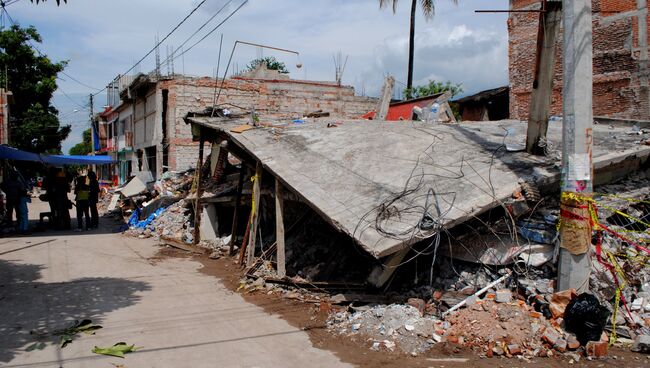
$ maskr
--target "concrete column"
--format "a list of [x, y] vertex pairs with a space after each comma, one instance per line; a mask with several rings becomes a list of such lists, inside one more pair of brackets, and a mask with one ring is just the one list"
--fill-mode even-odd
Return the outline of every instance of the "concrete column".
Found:
[[561, 10], [561, 3], [557, 1], [550, 1], [546, 3], [546, 12], [540, 13], [538, 35], [538, 46], [536, 58], [536, 73], [531, 96], [530, 112], [528, 123], [528, 129], [526, 146], [529, 153], [534, 154], [541, 155], [545, 154], [547, 130], [548, 128], [548, 118], [552, 97], [556, 48], [555, 47], [556, 41], [558, 37], [562, 19]]
[[561, 244], [558, 274], [558, 291], [573, 288], [580, 292], [588, 289], [591, 266], [591, 227], [588, 220], [589, 210], [585, 208], [586, 202], [582, 198], [591, 196], [593, 191], [592, 142], [593, 113], [592, 108], [593, 73], [592, 26], [591, 0], [563, 0], [564, 41], [563, 60], [563, 77], [564, 81], [563, 98], [563, 140], [562, 209]]

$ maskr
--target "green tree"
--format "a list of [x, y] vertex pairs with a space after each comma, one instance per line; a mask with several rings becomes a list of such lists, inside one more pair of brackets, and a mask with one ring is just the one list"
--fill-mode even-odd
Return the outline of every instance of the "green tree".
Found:
[[446, 83], [430, 80], [426, 85], [417, 86], [412, 88], [406, 88], [404, 91], [404, 95], [406, 99], [410, 99], [423, 97], [441, 93], [449, 91], [453, 97], [463, 92], [462, 84], [454, 84], [449, 81], [444, 82]]
[[61, 143], [70, 133], [70, 126], [61, 127], [57, 116], [58, 111], [51, 103], [52, 96], [57, 87], [56, 80], [57, 74], [63, 70], [67, 62], [54, 62], [34, 48], [33, 43], [42, 43], [42, 38], [34, 27], [21, 28], [18, 24], [0, 31], [0, 85], [8, 85], [8, 89], [13, 93], [15, 103], [11, 106], [10, 129], [10, 144], [19, 149], [40, 153], [61, 153]]
[[256, 69], [260, 64], [266, 64], [267, 69], [272, 70], [276, 70], [283, 74], [288, 74], [289, 72], [286, 67], [285, 63], [279, 61], [274, 57], [262, 57], [264, 58], [259, 58], [252, 61], [249, 64], [246, 68], [247, 71], [252, 71]]
[[90, 153], [92, 149], [91, 140], [91, 130], [87, 128], [82, 134], [82, 142], [81, 142], [70, 148], [69, 153], [71, 155], [86, 155]]
[[[410, 22], [409, 45], [408, 77], [407, 78], [407, 88], [411, 90], [413, 83], [414, 55], [415, 29], [415, 20], [418, 0], [412, 0], [411, 7]], [[431, 20], [435, 13], [435, 0], [420, 0], [421, 8], [426, 20]], [[394, 14], [396, 12], [398, 0], [379, 0], [380, 8], [385, 8], [390, 2]], [[450, 0], [455, 4], [457, 4], [458, 0]]]

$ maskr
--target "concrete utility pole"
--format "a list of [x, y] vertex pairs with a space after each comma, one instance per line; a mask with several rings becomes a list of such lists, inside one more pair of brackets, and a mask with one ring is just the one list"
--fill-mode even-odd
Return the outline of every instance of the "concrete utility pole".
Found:
[[[94, 102], [94, 98], [93, 94], [89, 94], [89, 115], [90, 119], [91, 137], [91, 150], [90, 154], [91, 156], [95, 156], [95, 144], [94, 146], [95, 140], [94, 118], [94, 108], [93, 104]], [[92, 164], [91, 168], [95, 173], [96, 171], [96, 166]]]
[[558, 270], [558, 291], [574, 288], [580, 292], [589, 289], [591, 237], [592, 229], [589, 221], [590, 213], [586, 199], [593, 195], [592, 143], [593, 114], [592, 107], [593, 72], [592, 27], [592, 13], [591, 0], [563, 0], [564, 47], [563, 52], [563, 158], [560, 245], [560, 254]]
[[95, 136], [94, 121], [93, 122], [94, 117], [93, 100], [94, 96], [90, 93], [89, 100], [89, 111], [90, 111], [89, 115], [90, 119], [91, 135], [91, 156], [95, 156], [95, 148], [94, 144], [95, 140]]

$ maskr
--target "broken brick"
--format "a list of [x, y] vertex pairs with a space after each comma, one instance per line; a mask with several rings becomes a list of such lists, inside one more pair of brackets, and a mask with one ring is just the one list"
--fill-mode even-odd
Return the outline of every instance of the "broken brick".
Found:
[[567, 341], [564, 339], [561, 338], [557, 340], [554, 346], [555, 350], [556, 350], [563, 353], [566, 352], [567, 348]]
[[423, 300], [418, 298], [412, 298], [408, 299], [407, 304], [415, 308], [419, 311], [421, 316], [425, 316], [424, 315], [426, 304], [427, 303]]
[[575, 350], [579, 348], [581, 344], [573, 334], [569, 334], [567, 338], [567, 348], [570, 350]]
[[550, 328], [548, 328], [544, 333], [542, 336], [542, 340], [549, 344], [551, 346], [555, 346], [555, 345], [560, 338], [559, 334], [557, 332]]
[[586, 352], [589, 357], [596, 358], [601, 358], [607, 356], [608, 350], [608, 343], [603, 341], [595, 342], [597, 341], [589, 341], [586, 346]]
[[549, 308], [554, 318], [563, 317], [566, 308], [569, 303], [576, 295], [575, 288], [555, 293], [551, 297], [550, 304]]
[[518, 344], [509, 344], [511, 345], [507, 345], [507, 347], [509, 354], [514, 355], [519, 355], [523, 352]]
[[535, 311], [530, 311], [530, 317], [532, 318], [536, 318], [538, 319], [542, 317], [542, 313]]

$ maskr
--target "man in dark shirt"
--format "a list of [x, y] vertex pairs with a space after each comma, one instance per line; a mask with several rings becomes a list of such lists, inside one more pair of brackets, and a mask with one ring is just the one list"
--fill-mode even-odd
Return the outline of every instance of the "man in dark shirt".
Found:
[[88, 174], [89, 184], [89, 205], [91, 217], [91, 228], [96, 229], [98, 226], [98, 211], [97, 206], [99, 198], [99, 194], [100, 190], [98, 180], [95, 172], [89, 170]]

